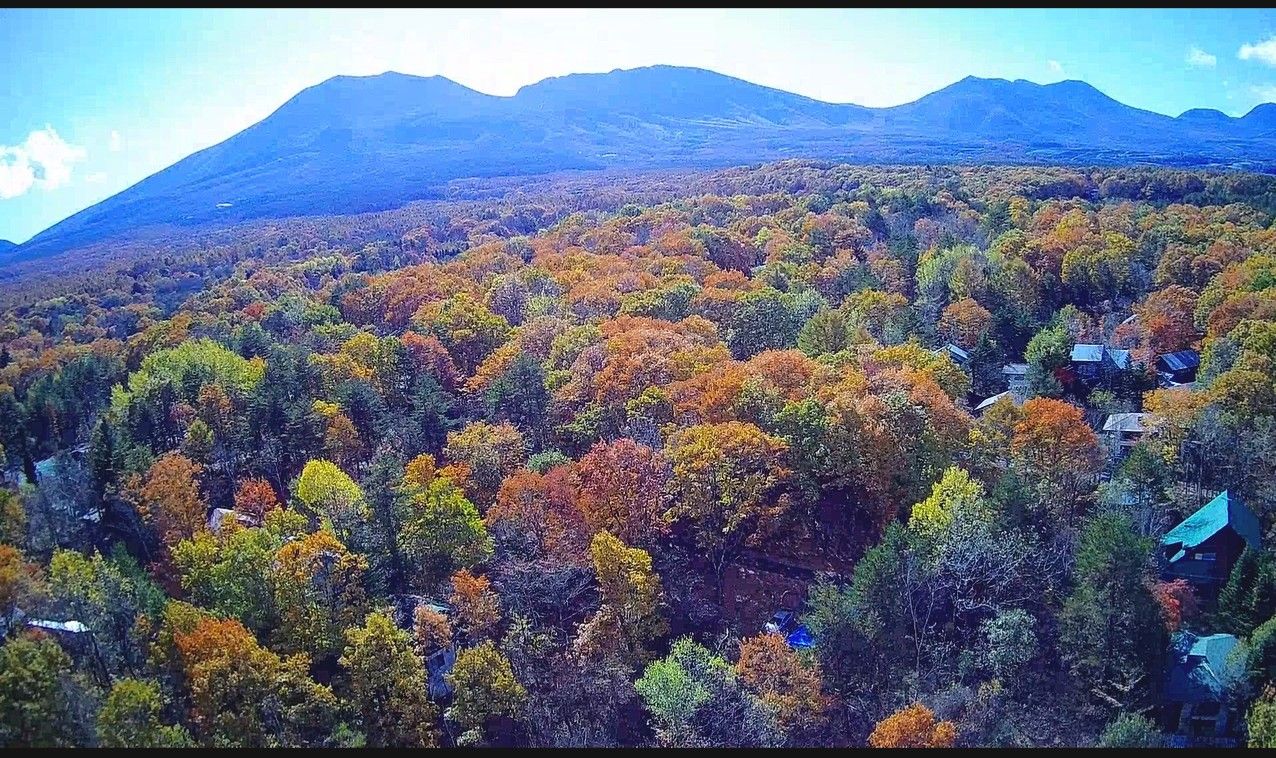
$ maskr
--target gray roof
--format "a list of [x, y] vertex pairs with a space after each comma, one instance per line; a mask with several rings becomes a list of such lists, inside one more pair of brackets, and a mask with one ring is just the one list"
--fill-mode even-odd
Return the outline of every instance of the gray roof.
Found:
[[62, 631], [74, 633], [82, 633], [90, 630], [88, 627], [82, 623], [76, 620], [71, 620], [63, 622], [41, 619], [28, 619], [27, 625], [52, 631]]
[[1141, 433], [1147, 431], [1147, 427], [1155, 418], [1155, 414], [1145, 413], [1112, 413], [1106, 419], [1103, 426], [1103, 432], [1136, 432]]
[[1117, 367], [1121, 369], [1127, 369], [1130, 365], [1130, 351], [1122, 349], [1108, 349], [1108, 353]]
[[965, 362], [969, 361], [969, 352], [954, 343], [949, 342], [934, 351], [935, 353], [946, 352], [957, 362]]
[[1011, 363], [1003, 366], [1002, 373], [1009, 376], [1022, 376], [1027, 374], [1029, 367], [1029, 365], [1025, 363]]

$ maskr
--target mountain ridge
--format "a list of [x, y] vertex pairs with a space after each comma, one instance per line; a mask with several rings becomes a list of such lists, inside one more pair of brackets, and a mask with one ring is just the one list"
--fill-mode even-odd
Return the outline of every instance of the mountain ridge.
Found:
[[1113, 164], [1143, 162], [1191, 166], [1272, 165], [1276, 150], [1276, 104], [1259, 105], [1240, 119], [1196, 108], [1174, 117], [1126, 106], [1085, 82], [1073, 79], [1048, 84], [968, 76], [909, 103], [883, 108], [822, 101], [700, 68], [661, 65], [546, 78], [507, 96], [485, 94], [442, 76], [423, 77], [391, 71], [371, 76], [338, 75], [301, 90], [261, 121], [146, 178], [119, 193], [48, 228], [15, 249], [0, 250], [0, 261], [29, 259], [163, 225], [227, 224], [249, 219], [380, 210], [435, 196], [450, 179], [535, 175], [567, 170], [628, 169], [727, 166], [798, 157], [865, 163], [1006, 163]]

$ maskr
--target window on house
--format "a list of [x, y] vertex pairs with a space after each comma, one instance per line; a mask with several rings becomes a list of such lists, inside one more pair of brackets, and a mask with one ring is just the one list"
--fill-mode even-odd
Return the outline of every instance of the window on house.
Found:
[[1197, 560], [1206, 561], [1216, 561], [1216, 554], [1212, 552], [1207, 553], [1201, 553], [1196, 556]]

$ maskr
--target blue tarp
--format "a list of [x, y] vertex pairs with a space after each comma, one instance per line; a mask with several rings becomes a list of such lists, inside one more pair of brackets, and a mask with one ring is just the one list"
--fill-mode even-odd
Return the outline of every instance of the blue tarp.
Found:
[[791, 647], [800, 649], [813, 647], [815, 643], [808, 629], [804, 625], [800, 625], [785, 638], [787, 642]]

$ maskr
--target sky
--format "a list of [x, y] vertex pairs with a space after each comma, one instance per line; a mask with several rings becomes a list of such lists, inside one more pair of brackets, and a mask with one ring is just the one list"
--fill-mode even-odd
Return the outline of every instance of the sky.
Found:
[[58, 221], [122, 190], [190, 154], [220, 142], [267, 116], [296, 93], [335, 75], [369, 75], [391, 70], [423, 76], [439, 74], [487, 94], [506, 95], [546, 77], [660, 64], [697, 66], [819, 99], [879, 107], [906, 103], [970, 75], [1047, 82], [1081, 78], [1123, 103], [1169, 115], [1204, 106], [1240, 116], [1261, 102], [1276, 101], [1276, 10], [988, 9], [619, 10], [62, 10], [0, 10], [0, 238], [20, 243]]

